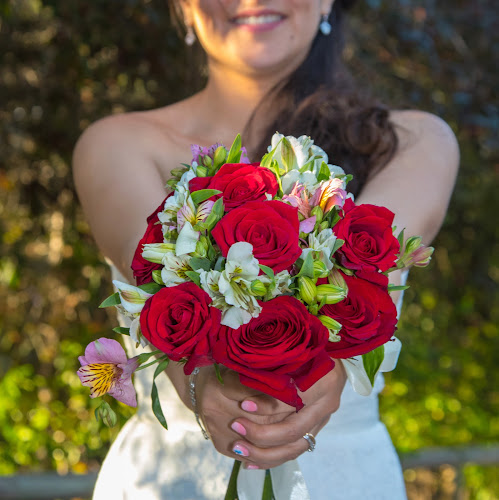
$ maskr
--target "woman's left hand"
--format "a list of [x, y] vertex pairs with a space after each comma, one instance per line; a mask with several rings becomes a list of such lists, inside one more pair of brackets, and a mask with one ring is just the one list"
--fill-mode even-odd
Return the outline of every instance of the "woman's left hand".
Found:
[[[317, 436], [318, 432], [325, 426], [331, 416], [339, 407], [340, 399], [346, 380], [346, 373], [341, 362], [337, 360], [334, 369], [316, 383], [307, 391], [299, 394], [306, 406], [298, 412], [292, 407], [265, 395], [252, 397], [242, 402], [241, 407], [251, 409], [256, 407], [256, 411], [247, 411], [247, 418], [237, 418], [231, 425], [236, 437], [233, 445], [244, 451], [244, 455], [236, 457], [244, 462], [244, 467], [266, 469], [278, 466], [290, 460], [295, 459], [309, 449], [309, 442], [303, 437], [307, 432]], [[279, 421], [275, 421], [278, 414]]]

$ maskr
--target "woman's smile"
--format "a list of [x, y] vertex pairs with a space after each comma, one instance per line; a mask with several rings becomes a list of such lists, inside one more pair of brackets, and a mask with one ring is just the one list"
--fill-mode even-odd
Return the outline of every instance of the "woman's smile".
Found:
[[277, 27], [285, 20], [286, 16], [278, 12], [266, 9], [268, 10], [252, 10], [254, 11], [247, 10], [240, 13], [231, 19], [231, 22], [238, 27], [254, 32], [267, 31], [271, 30]]

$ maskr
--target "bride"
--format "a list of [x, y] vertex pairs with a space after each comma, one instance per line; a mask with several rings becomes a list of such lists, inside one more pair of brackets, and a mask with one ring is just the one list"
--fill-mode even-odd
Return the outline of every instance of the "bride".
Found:
[[[341, 63], [341, 28], [344, 12], [354, 0], [176, 0], [171, 7], [186, 27], [186, 44], [199, 43], [207, 56], [208, 81], [204, 89], [186, 100], [154, 110], [112, 116], [92, 124], [78, 141], [74, 154], [74, 176], [79, 196], [99, 247], [110, 261], [115, 276], [133, 282], [130, 264], [137, 244], [144, 232], [146, 219], [165, 197], [165, 185], [172, 169], [191, 161], [190, 145], [208, 146], [217, 142], [229, 145], [240, 130], [250, 159], [261, 157], [275, 130], [288, 135], [309, 135], [328, 153], [330, 160], [356, 176], [349, 186], [359, 203], [384, 204], [396, 214], [395, 225], [410, 234], [421, 235], [426, 245], [434, 238], [444, 218], [455, 179], [458, 162], [458, 147], [451, 129], [437, 117], [420, 111], [390, 111], [361, 95]], [[197, 408], [212, 440], [205, 442], [192, 412], [188, 381], [179, 365], [172, 363], [159, 383], [160, 398], [170, 427], [166, 432], [155, 420], [150, 408], [151, 373], [134, 375], [140, 408], [121, 431], [102, 466], [93, 497], [97, 499], [222, 499], [234, 458], [243, 462], [238, 485], [240, 499], [262, 498], [252, 492], [271, 468], [276, 499], [404, 499], [405, 492], [400, 465], [389, 437], [378, 416], [377, 395], [383, 388], [382, 376], [377, 378], [372, 396], [364, 397], [354, 393], [341, 364], [301, 396], [307, 406], [298, 413], [283, 403], [241, 385], [233, 372], [225, 372], [222, 387], [211, 368], [202, 369], [197, 378]], [[308, 433], [317, 437], [315, 452], [306, 453], [310, 443], [302, 437]], [[391, 272], [391, 280], [400, 283], [401, 276]]]

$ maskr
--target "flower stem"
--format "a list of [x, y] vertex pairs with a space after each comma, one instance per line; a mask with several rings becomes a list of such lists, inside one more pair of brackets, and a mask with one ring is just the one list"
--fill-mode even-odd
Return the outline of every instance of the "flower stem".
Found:
[[262, 495], [262, 500], [275, 500], [274, 493], [273, 495], [272, 481], [271, 477], [270, 470], [266, 470], [265, 478]]
[[227, 489], [226, 495], [225, 496], [225, 500], [237, 500], [237, 479], [241, 463], [240, 461], [235, 460], [234, 464]]

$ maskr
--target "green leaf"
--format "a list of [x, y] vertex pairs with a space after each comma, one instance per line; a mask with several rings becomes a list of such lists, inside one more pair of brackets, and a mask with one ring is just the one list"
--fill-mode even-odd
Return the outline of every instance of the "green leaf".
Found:
[[130, 335], [130, 328], [127, 328], [119, 326], [120, 327], [117, 327], [113, 328], [113, 331], [120, 334], [126, 335]]
[[314, 279], [314, 272], [313, 259], [313, 252], [309, 252], [306, 257], [305, 259], [298, 275], [305, 276], [310, 277], [308, 278]]
[[403, 250], [404, 246], [404, 235], [405, 229], [406, 228], [402, 229], [397, 238], [400, 246], [401, 251]]
[[152, 277], [154, 281], [156, 284], [164, 286], [164, 283], [161, 277], [161, 271], [159, 270], [156, 270], [152, 271]]
[[195, 205], [198, 205], [203, 202], [214, 196], [222, 193], [221, 191], [213, 189], [202, 189], [191, 193], [191, 197]]
[[262, 495], [262, 500], [275, 500], [274, 494], [273, 493], [272, 480], [270, 472], [270, 470], [266, 470], [264, 483]]
[[219, 382], [223, 385], [224, 385], [223, 379], [220, 370], [219, 365], [216, 363], [214, 363], [214, 367], [217, 378]]
[[201, 286], [200, 277], [198, 273], [194, 271], [186, 271], [185, 273], [189, 278], [192, 281], [198, 286], [200, 287]]
[[296, 162], [296, 156], [291, 144], [287, 138], [283, 136], [281, 150], [282, 162], [285, 168], [286, 168], [286, 172], [290, 172], [288, 171], [294, 168], [293, 167]]
[[238, 163], [240, 162], [241, 154], [241, 148], [242, 144], [241, 140], [241, 136], [242, 135], [238, 134], [235, 139], [230, 149], [226, 163]]
[[141, 364], [145, 362], [150, 358], [155, 355], [162, 354], [162, 351], [158, 350], [155, 351], [147, 353], [142, 353], [137, 356], [138, 360], [138, 363]]
[[317, 178], [318, 182], [324, 181], [329, 179], [331, 175], [328, 165], [324, 162], [322, 162]]
[[239, 471], [241, 465], [241, 461], [235, 460], [234, 465], [232, 470], [224, 500], [237, 500], [237, 479]]
[[363, 364], [372, 386], [374, 384], [374, 378], [378, 371], [383, 361], [384, 357], [384, 345], [383, 345], [363, 355], [362, 356]]
[[99, 308], [104, 308], [114, 306], [122, 304], [121, 303], [120, 297], [118, 292], [117, 292], [112, 295], [104, 300], [99, 306]]
[[344, 240], [340, 239], [336, 239], [332, 250], [331, 255], [335, 255], [334, 254], [345, 242]]
[[156, 377], [162, 373], [165, 370], [169, 363], [169, 359], [165, 359], [158, 365], [156, 369], [153, 377], [153, 381], [151, 394], [152, 402], [152, 409], [154, 414], [162, 426], [166, 429], [168, 429], [167, 423], [162, 410], [155, 381]]
[[273, 270], [269, 267], [264, 265], [259, 265], [260, 269], [271, 279], [274, 279], [275, 275]]
[[194, 271], [201, 269], [205, 271], [209, 271], [211, 267], [211, 261], [205, 258], [202, 258], [192, 257], [189, 263], [191, 267]]
[[388, 292], [398, 291], [402, 291], [408, 289], [409, 287], [407, 284], [406, 286], [398, 285], [388, 284]]
[[154, 282], [150, 282], [137, 286], [142, 290], [146, 292], [146, 293], [153, 294], [157, 293], [163, 286], [160, 285]]

